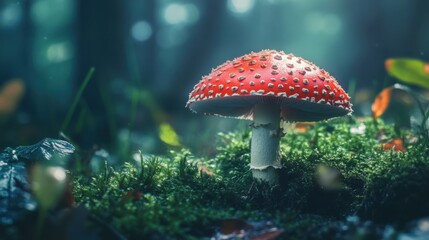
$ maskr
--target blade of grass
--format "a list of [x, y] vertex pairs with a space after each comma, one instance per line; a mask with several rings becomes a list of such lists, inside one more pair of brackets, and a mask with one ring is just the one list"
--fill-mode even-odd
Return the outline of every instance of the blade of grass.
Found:
[[83, 82], [80, 87], [75, 97], [71, 106], [68, 111], [66, 116], [64, 120], [61, 128], [61, 132], [64, 132], [67, 128], [76, 109], [78, 103], [83, 93], [92, 77], [93, 74], [95, 70], [94, 67], [91, 67], [85, 77]]

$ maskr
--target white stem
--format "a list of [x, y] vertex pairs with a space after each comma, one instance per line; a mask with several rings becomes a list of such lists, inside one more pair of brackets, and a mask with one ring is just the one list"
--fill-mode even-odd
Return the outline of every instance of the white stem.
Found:
[[278, 178], [277, 169], [281, 168], [279, 149], [279, 143], [282, 132], [280, 128], [280, 108], [277, 106], [264, 105], [256, 105], [253, 110], [253, 116], [251, 148], [251, 159], [250, 166], [254, 178], [259, 181], [263, 181], [267, 182], [271, 185], [278, 183]]

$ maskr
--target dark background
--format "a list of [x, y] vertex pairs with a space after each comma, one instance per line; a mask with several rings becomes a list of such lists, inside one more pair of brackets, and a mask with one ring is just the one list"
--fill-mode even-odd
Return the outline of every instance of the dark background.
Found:
[[[189, 92], [201, 77], [225, 61], [252, 51], [267, 49], [283, 50], [305, 58], [330, 72], [347, 91], [354, 84], [358, 90], [370, 89], [370, 97], [393, 80], [386, 76], [384, 60], [391, 57], [411, 57], [429, 61], [429, 0], [205, 0], [27, 0], [0, 0], [0, 84], [5, 86], [12, 79], [23, 79], [25, 90], [23, 97], [12, 113], [0, 116], [0, 147], [31, 144], [44, 137], [57, 137], [66, 114], [80, 85], [91, 67], [95, 67], [95, 72], [78, 105], [71, 122], [63, 132], [85, 150], [97, 145], [115, 152], [140, 149], [147, 153], [163, 153], [180, 141], [180, 146], [210, 151], [217, 132], [246, 127], [247, 122], [196, 115], [184, 108]], [[356, 115], [370, 115], [368, 104], [354, 102]], [[177, 139], [163, 140], [162, 134], [171, 136], [178, 134]]]

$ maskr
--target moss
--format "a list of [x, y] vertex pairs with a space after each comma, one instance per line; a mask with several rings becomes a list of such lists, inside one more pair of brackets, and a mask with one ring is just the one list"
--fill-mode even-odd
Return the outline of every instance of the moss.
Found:
[[[278, 226], [284, 228], [287, 239], [329, 239], [341, 236], [352, 236], [363, 233], [358, 224], [347, 222], [347, 216], [354, 215], [383, 224], [390, 223], [401, 223], [422, 216], [429, 216], [429, 208], [425, 203], [429, 202], [429, 160], [428, 139], [418, 137], [416, 142], [408, 144], [406, 153], [383, 149], [379, 139], [390, 139], [396, 137], [407, 139], [415, 137], [410, 131], [399, 132], [391, 125], [369, 119], [343, 118], [311, 125], [304, 133], [291, 130], [281, 141], [281, 152], [284, 168], [280, 171], [280, 185], [272, 188], [252, 183], [251, 173], [248, 168], [250, 132], [219, 134], [219, 145], [216, 155], [208, 159], [195, 156], [188, 150], [176, 151], [165, 157], [154, 157], [137, 166], [127, 163], [120, 169], [106, 168], [102, 174], [89, 178], [76, 177], [74, 191], [77, 202], [86, 207], [131, 239], [152, 238], [198, 239], [212, 235], [220, 219], [235, 218], [250, 220], [271, 219]], [[321, 183], [319, 170], [321, 165], [335, 176], [328, 184]], [[348, 232], [343, 231], [347, 225]]]

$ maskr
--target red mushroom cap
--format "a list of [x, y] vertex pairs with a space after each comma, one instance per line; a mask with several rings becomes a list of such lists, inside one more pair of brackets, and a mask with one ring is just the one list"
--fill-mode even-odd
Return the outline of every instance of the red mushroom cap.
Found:
[[334, 78], [327, 72], [308, 61], [292, 54], [287, 54], [273, 50], [266, 50], [256, 53], [251, 53], [227, 62], [218, 67], [196, 84], [190, 95], [186, 106], [195, 112], [239, 118], [252, 119], [252, 109], [255, 104], [277, 104], [281, 109], [283, 119], [289, 121], [316, 121], [349, 114], [352, 112], [350, 98]]

